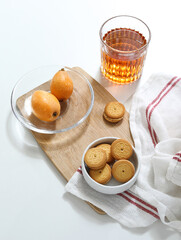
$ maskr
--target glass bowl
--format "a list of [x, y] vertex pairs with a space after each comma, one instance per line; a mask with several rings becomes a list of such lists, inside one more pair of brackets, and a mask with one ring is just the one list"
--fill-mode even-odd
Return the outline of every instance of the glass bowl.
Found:
[[[27, 128], [33, 131], [46, 134], [52, 134], [64, 132], [76, 127], [82, 123], [89, 115], [92, 109], [94, 101], [94, 92], [92, 87], [88, 79], [84, 75], [73, 69], [68, 67], [64, 67], [56, 65], [46, 66], [40, 67], [29, 72], [23, 76], [19, 80], [14, 87], [11, 96], [11, 104], [12, 110], [16, 118]], [[70, 78], [72, 79], [74, 88], [71, 97], [66, 101], [60, 102], [61, 106], [61, 112], [59, 117], [55, 121], [51, 122], [47, 122], [39, 120], [32, 112], [31, 104], [31, 100], [32, 94], [35, 90], [44, 90], [50, 92], [50, 82], [54, 75], [62, 68], [68, 72]]]

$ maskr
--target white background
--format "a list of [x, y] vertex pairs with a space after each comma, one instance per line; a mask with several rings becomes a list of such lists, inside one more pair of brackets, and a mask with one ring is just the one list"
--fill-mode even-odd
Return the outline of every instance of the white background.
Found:
[[[102, 23], [109, 18], [116, 15], [124, 14], [136, 16], [146, 22], [151, 29], [152, 37], [148, 51], [142, 78], [139, 83], [143, 84], [152, 73], [161, 72], [181, 76], [180, 58], [181, 48], [181, 24], [180, 1], [176, 1], [116, 0], [93, 0], [89, 1], [83, 0], [53, 0], [49, 1], [45, 0], [0, 0], [0, 111], [0, 189], [0, 240], [30, 240], [87, 239], [155, 239], [176, 240], [181, 238], [181, 234], [169, 230], [159, 221], [147, 228], [135, 229], [127, 229], [106, 215], [99, 215], [95, 212], [84, 202], [65, 192], [64, 188], [66, 183], [64, 179], [58, 172], [36, 143], [30, 133], [19, 124], [11, 112], [10, 97], [13, 86], [22, 75], [34, 68], [44, 65], [59, 64], [71, 67], [78, 66], [82, 68], [99, 81], [100, 53], [99, 30]], [[131, 98], [125, 103], [126, 92], [123, 93], [120, 87], [115, 97], [124, 102], [128, 112], [131, 105]]]

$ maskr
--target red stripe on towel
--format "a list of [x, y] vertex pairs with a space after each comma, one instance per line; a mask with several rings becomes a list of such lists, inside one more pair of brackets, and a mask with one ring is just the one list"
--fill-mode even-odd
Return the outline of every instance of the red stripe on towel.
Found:
[[82, 170], [81, 169], [77, 169], [77, 173], [78, 171], [81, 175], [82, 174]]
[[158, 212], [156, 208], [150, 204], [144, 201], [131, 193], [127, 191], [123, 192], [125, 193], [136, 200], [150, 208], [157, 212]]
[[173, 157], [173, 159], [179, 161], [177, 162], [181, 162], [181, 158], [177, 157]]
[[181, 157], [181, 153], [177, 153], [174, 155], [177, 155]]
[[146, 208], [145, 208], [141, 205], [135, 202], [123, 194], [121, 193], [117, 194], [122, 197], [126, 200], [134, 205], [140, 209], [144, 211], [149, 214], [158, 219], [160, 219], [158, 215]]
[[[146, 117], [148, 125], [148, 127], [154, 147], [155, 147], [158, 142], [157, 137], [155, 130], [152, 129], [150, 121], [151, 120], [151, 116], [154, 110], [158, 105], [161, 101], [171, 90], [181, 79], [181, 78], [177, 79], [178, 80], [173, 83], [173, 81], [178, 77], [175, 77], [171, 79], [162, 90], [154, 100], [150, 103], [146, 109]], [[151, 111], [150, 112], [148, 116], [148, 112], [151, 107], [152, 107]], [[155, 105], [153, 104], [158, 100], [159, 100]], [[163, 92], [164, 94], [161, 97], [161, 95]]]
[[[131, 203], [142, 210], [150, 214], [155, 217], [155, 218], [160, 219], [159, 216], [150, 210], [146, 208], [145, 208], [139, 204], [135, 202], [128, 197], [122, 194], [122, 193], [118, 193], [120, 194], [116, 194], [122, 197], [127, 200], [127, 201]], [[146, 206], [151, 208], [152, 209], [157, 212], [157, 209], [155, 208], [151, 205], [147, 203], [141, 199], [135, 196], [127, 191], [125, 193], [131, 197], [136, 199], [138, 201]], [[78, 171], [81, 175], [82, 173], [83, 172], [79, 169], [77, 169], [77, 173]]]
[[148, 125], [148, 128], [152, 139], [153, 145], [154, 143], [154, 136], [153, 136], [151, 127], [150, 122], [148, 116], [148, 112], [149, 110], [152, 106], [159, 98], [161, 95], [166, 89], [176, 78], [175, 76], [174, 78], [172, 78], [162, 90], [154, 100], [150, 103], [146, 109], [146, 117]]

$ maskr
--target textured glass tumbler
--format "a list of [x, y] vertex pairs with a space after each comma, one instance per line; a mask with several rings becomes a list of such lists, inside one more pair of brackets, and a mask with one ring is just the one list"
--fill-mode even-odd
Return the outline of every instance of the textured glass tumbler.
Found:
[[148, 46], [151, 38], [151, 33], [147, 25], [141, 20], [135, 17], [123, 15], [119, 15], [109, 19], [102, 25], [100, 30], [101, 50], [101, 72], [105, 77], [113, 82], [120, 84], [129, 84], [137, 80], [141, 77]]

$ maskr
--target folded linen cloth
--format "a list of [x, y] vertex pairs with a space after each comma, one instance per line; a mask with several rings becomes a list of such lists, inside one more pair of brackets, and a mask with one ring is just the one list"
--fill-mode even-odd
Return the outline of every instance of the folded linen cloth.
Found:
[[88, 186], [81, 173], [81, 166], [66, 185], [66, 190], [80, 198], [89, 202], [100, 208], [113, 218], [122, 224], [128, 227], [145, 227], [160, 219], [163, 223], [172, 228], [181, 231], [181, 78], [169, 76], [162, 74], [156, 74], [151, 76], [145, 84], [137, 91], [133, 97], [130, 115], [130, 127], [135, 144], [138, 156], [141, 161], [141, 169], [136, 182], [129, 190], [119, 194], [113, 195], [108, 195], [97, 192]]

